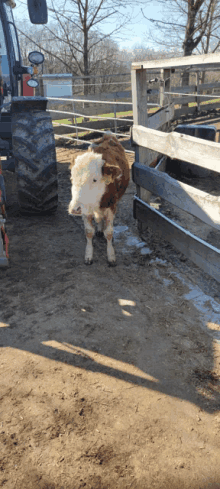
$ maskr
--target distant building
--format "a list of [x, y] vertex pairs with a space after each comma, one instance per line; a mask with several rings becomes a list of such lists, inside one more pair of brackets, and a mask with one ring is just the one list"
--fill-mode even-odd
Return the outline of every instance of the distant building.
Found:
[[42, 77], [44, 89], [44, 96], [47, 97], [71, 97], [72, 95], [72, 74], [43, 74]]

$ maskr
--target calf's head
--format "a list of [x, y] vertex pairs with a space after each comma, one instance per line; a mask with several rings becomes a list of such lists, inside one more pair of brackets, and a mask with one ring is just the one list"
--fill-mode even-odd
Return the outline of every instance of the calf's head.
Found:
[[75, 160], [75, 161], [71, 166], [72, 198], [69, 205], [69, 214], [78, 215], [90, 215], [94, 213], [94, 211], [98, 209], [100, 201], [106, 190], [106, 186], [114, 182], [114, 180], [120, 178], [121, 174], [120, 167], [108, 164], [102, 159], [102, 155], [89, 151], [79, 156]]

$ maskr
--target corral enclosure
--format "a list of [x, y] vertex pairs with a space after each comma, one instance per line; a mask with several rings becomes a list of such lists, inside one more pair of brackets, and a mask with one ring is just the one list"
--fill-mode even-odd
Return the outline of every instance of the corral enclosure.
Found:
[[[146, 487], [177, 489], [217, 489], [220, 481], [219, 415], [220, 401], [220, 358], [219, 339], [220, 317], [220, 285], [209, 280], [195, 267], [161, 239], [148, 233], [147, 242], [140, 240], [132, 214], [135, 186], [132, 181], [120, 204], [115, 221], [115, 247], [118, 265], [114, 269], [108, 268], [106, 260], [106, 243], [95, 238], [94, 264], [90, 267], [84, 266], [84, 231], [81, 219], [68, 217], [67, 208], [70, 197], [69, 162], [80, 150], [57, 147], [59, 178], [59, 207], [55, 216], [41, 218], [21, 217], [17, 207], [14, 174], [6, 174], [7, 193], [8, 233], [10, 240], [10, 269], [1, 271], [0, 362], [0, 401], [1, 405], [0, 430], [0, 484], [7, 489], [81, 489], [85, 487], [92, 489], [142, 489]], [[134, 158], [129, 155], [130, 166]]]
[[[53, 118], [64, 117], [70, 114], [72, 124], [56, 123], [55, 132], [59, 135], [63, 134], [63, 138], [70, 139], [67, 133], [72, 134], [71, 139], [84, 141], [92, 138], [106, 130], [112, 130], [118, 137], [122, 136], [129, 141], [130, 137], [130, 128], [133, 124], [131, 96], [133, 91], [133, 102], [134, 124], [149, 128], [148, 142], [143, 142], [143, 137], [147, 137], [146, 130], [142, 138], [137, 135], [138, 128], [134, 128], [133, 142], [139, 143], [140, 149], [136, 151], [136, 161], [133, 167], [133, 177], [137, 185], [137, 191], [139, 199], [146, 203], [144, 215], [148, 221], [147, 206], [150, 202], [150, 192], [146, 190], [146, 186], [155, 190], [160, 197], [166, 200], [169, 193], [168, 202], [175, 207], [183, 211], [189, 212], [195, 219], [190, 217], [188, 221], [192, 226], [187, 230], [192, 232], [192, 227], [204, 229], [203, 225], [194, 222], [199, 219], [217, 230], [220, 222], [218, 206], [218, 196], [210, 196], [211, 186], [207, 192], [198, 189], [197, 193], [193, 189], [191, 180], [191, 189], [186, 183], [177, 181], [179, 173], [184, 178], [188, 170], [188, 176], [194, 170], [195, 175], [208, 175], [212, 178], [218, 178], [218, 145], [193, 138], [190, 143], [190, 136], [175, 133], [171, 136], [162, 136], [162, 132], [171, 132], [183, 117], [188, 118], [192, 128], [193, 118], [205, 111], [209, 114], [220, 107], [220, 99], [215, 92], [220, 90], [220, 84], [218, 80], [219, 68], [219, 54], [215, 55], [195, 56], [183, 60], [179, 58], [162, 61], [154, 61], [133, 63], [132, 70], [132, 91], [128, 88], [123, 91], [101, 93], [97, 95], [81, 95], [71, 99], [72, 111], [67, 111], [71, 106], [67, 104], [64, 111], [58, 113], [58, 107], [54, 109], [54, 103], [62, 102], [62, 98], [49, 97], [49, 109]], [[183, 236], [187, 243], [191, 240], [191, 247], [200, 248], [199, 257], [196, 251], [192, 251], [191, 259], [218, 280], [220, 270], [216, 268], [219, 260], [219, 250], [212, 247], [205, 248], [201, 240], [204, 234], [199, 232], [198, 239], [171, 225], [171, 236], [174, 232], [178, 235], [177, 244], [184, 253]], [[168, 171], [172, 169], [172, 177], [176, 173], [175, 183], [169, 175], [160, 176], [158, 172], [166, 171], [166, 166]], [[137, 164], [152, 165], [155, 160], [158, 165], [156, 169], [147, 170]], [[141, 202], [135, 199], [134, 213], [138, 218], [136, 210], [140, 208]], [[164, 159], [159, 163], [158, 156], [166, 153], [170, 160]], [[200, 255], [207, 253], [208, 248], [209, 258], [208, 264]], [[157, 226], [162, 229], [165, 224], [165, 219]], [[127, 74], [114, 75], [122, 79], [124, 75], [127, 81]], [[217, 127], [213, 126], [218, 142], [218, 134]], [[178, 148], [177, 141], [184, 143]], [[63, 97], [63, 104], [69, 101]], [[115, 81], [120, 84], [130, 82]], [[143, 227], [139, 221], [139, 231]], [[96, 87], [96, 83], [91, 83], [92, 87]], [[144, 145], [148, 144], [148, 149], [144, 149]], [[157, 190], [154, 183], [157, 178]], [[161, 217], [157, 212], [157, 221]], [[217, 236], [215, 231], [214, 239], [216, 242]], [[159, 129], [161, 134], [154, 133]], [[181, 157], [186, 163], [181, 163]], [[182, 224], [180, 218], [177, 224]], [[172, 159], [173, 163], [169, 165]]]
[[[82, 220], [68, 216], [67, 208], [70, 198], [69, 162], [82, 151], [73, 145], [67, 132], [66, 138], [57, 140], [57, 152], [59, 187], [59, 205], [56, 215], [47, 217], [22, 217], [18, 212], [15, 175], [6, 172], [8, 227], [10, 242], [10, 269], [1, 271], [0, 362], [0, 485], [7, 489], [177, 489], [219, 489], [220, 485], [220, 285], [197, 267], [186, 257], [148, 227], [140, 238], [133, 215], [133, 199], [137, 186], [131, 179], [128, 190], [120, 203], [115, 221], [114, 239], [118, 265], [114, 269], [108, 268], [106, 260], [106, 243], [95, 238], [94, 242], [95, 252], [94, 263], [90, 268], [84, 265], [84, 233]], [[161, 108], [151, 119], [153, 125], [169, 124], [174, 108]], [[168, 212], [163, 197], [158, 196], [153, 187], [150, 206]], [[136, 158], [131, 146], [127, 156], [131, 168]], [[156, 82], [159, 93], [151, 95], [145, 92], [145, 98], [166, 95]], [[160, 177], [166, 178], [163, 165], [160, 158]], [[121, 138], [122, 143], [128, 149], [128, 143]], [[170, 203], [170, 217], [174, 217]], [[220, 184], [215, 180], [217, 192]]]

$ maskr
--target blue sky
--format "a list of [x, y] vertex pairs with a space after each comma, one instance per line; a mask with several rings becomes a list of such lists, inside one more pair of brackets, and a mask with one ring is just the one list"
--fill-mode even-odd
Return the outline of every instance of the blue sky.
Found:
[[[149, 47], [154, 47], [144, 40], [145, 34], [153, 25], [143, 17], [140, 11], [140, 7], [134, 7], [132, 10], [132, 15], [133, 21], [131, 25], [123, 34], [122, 39], [116, 39], [120, 48], [125, 48], [130, 49], [136, 44], [143, 44]], [[27, 5], [26, 0], [16, 0], [16, 7], [13, 11], [16, 22], [16, 20], [22, 21], [26, 20], [29, 26], [34, 27], [29, 20]], [[154, 4], [153, 5], [153, 1], [144, 8], [145, 14], [149, 17], [156, 18], [160, 18], [160, 8]], [[102, 24], [102, 31], [106, 33], [112, 30], [112, 23], [111, 25], [106, 22]], [[49, 18], [50, 21], [50, 15]]]

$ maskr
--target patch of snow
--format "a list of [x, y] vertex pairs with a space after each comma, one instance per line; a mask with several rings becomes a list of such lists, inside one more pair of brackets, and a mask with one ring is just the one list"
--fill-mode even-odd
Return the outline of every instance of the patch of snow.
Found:
[[[189, 288], [190, 292], [184, 295], [185, 300], [192, 300], [194, 305], [202, 314], [202, 323], [206, 330], [207, 331], [207, 323], [211, 322], [219, 326], [220, 326], [220, 305], [212, 297], [205, 294], [202, 291], [198, 286], [193, 285], [179, 274], [175, 272], [171, 273], [176, 276], [181, 282]], [[220, 332], [211, 330], [208, 329], [209, 333], [214, 337], [214, 339], [220, 343]]]
[[126, 245], [129, 246], [136, 246], [137, 248], [141, 248], [145, 246], [147, 244], [144, 242], [140, 241], [140, 239], [132, 235], [129, 235], [127, 238]]
[[140, 242], [136, 245], [137, 247], [138, 248], [142, 248], [147, 244], [144, 242]]
[[141, 249], [141, 254], [144, 255], [151, 254], [152, 252], [152, 250], [148, 249], [150, 248], [145, 247]]
[[195, 297], [199, 297], [201, 295], [201, 291], [200, 290], [192, 289], [189, 293], [185, 295], [185, 297], [187, 300], [191, 300], [197, 298]]
[[163, 266], [167, 266], [168, 264], [167, 260], [163, 260], [158, 258], [154, 259], [153, 258], [150, 262], [150, 264], [151, 264], [155, 263]]
[[121, 233], [125, 233], [128, 229], [128, 226], [123, 226], [117, 225], [119, 226], [115, 226], [114, 229], [114, 238], [117, 238]]
[[220, 313], [220, 306], [218, 303], [217, 306], [215, 301], [212, 301], [211, 304], [214, 312], [216, 313]]

